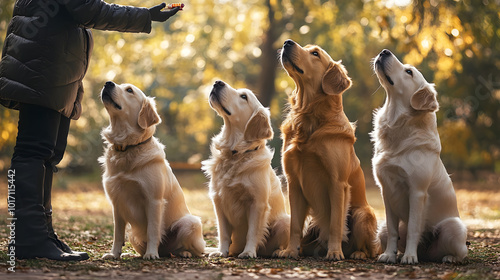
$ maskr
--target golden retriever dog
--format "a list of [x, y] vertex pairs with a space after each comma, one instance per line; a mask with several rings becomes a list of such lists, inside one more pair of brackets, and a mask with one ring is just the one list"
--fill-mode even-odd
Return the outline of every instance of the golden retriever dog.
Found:
[[210, 256], [237, 256], [241, 258], [254, 258], [258, 256], [275, 256], [288, 245], [290, 216], [285, 211], [285, 201], [281, 188], [281, 183], [271, 166], [271, 160], [274, 154], [265, 143], [274, 136], [270, 121], [270, 113], [268, 109], [263, 107], [254, 94], [248, 89], [235, 89], [221, 81], [216, 81], [210, 94], [209, 99], [210, 106], [223, 118], [224, 122], [221, 132], [212, 139], [211, 152], [211, 158], [203, 162], [202, 168], [210, 179], [209, 192], [217, 215], [219, 245], [218, 252], [212, 252]]
[[398, 249], [404, 253], [401, 264], [417, 264], [419, 259], [432, 261], [455, 262], [463, 260], [468, 252], [466, 245], [467, 229], [460, 219], [453, 185], [440, 158], [441, 147], [436, 120], [436, 112], [439, 107], [434, 85], [428, 83], [420, 72], [414, 66], [402, 64], [389, 50], [384, 50], [374, 59], [374, 70], [388, 97], [383, 107], [375, 111], [372, 138], [374, 145], [373, 170], [376, 181], [382, 192], [386, 211], [386, 223], [382, 226], [379, 234], [384, 252], [377, 261], [387, 263], [396, 263]]
[[124, 245], [126, 224], [130, 224], [129, 240], [136, 251], [145, 259], [155, 259], [173, 254], [184, 257], [199, 256], [204, 252], [205, 243], [202, 233], [201, 219], [191, 215], [185, 202], [182, 190], [168, 163], [165, 158], [164, 146], [153, 136], [157, 125], [161, 120], [156, 111], [154, 99], [148, 97], [138, 88], [129, 84], [116, 85], [112, 82], [107, 82], [102, 90], [101, 98], [110, 117], [110, 125], [101, 132], [106, 144], [104, 155], [99, 159], [104, 168], [103, 183], [106, 194], [113, 207], [114, 229], [114, 237], [112, 251], [104, 255], [102, 259], [116, 259], [121, 257], [122, 246]]
[[[280, 253], [281, 257], [298, 258], [300, 245], [301, 255], [324, 255], [329, 260], [344, 260], [344, 253], [351, 258], [358, 259], [376, 256], [379, 248], [376, 237], [377, 223], [373, 210], [366, 200], [364, 175], [354, 149], [355, 137], [355, 126], [351, 124], [343, 111], [342, 95], [352, 84], [342, 63], [333, 60], [323, 49], [315, 45], [308, 45], [303, 47], [291, 40], [287, 40], [281, 51], [281, 62], [288, 75], [294, 80], [296, 88], [289, 97], [290, 109], [281, 127], [283, 140], [282, 157], [284, 170], [287, 178], [291, 212], [290, 242], [288, 248]], [[307, 233], [301, 241], [305, 220], [309, 213], [312, 218], [311, 227], [306, 227]]]

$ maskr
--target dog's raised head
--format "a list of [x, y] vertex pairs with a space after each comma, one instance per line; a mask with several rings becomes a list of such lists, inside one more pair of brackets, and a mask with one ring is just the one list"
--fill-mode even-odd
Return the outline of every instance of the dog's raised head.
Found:
[[428, 83], [423, 76], [414, 66], [401, 63], [391, 51], [384, 49], [374, 58], [374, 70], [381, 84], [390, 98], [397, 98], [408, 108], [412, 108], [418, 111], [437, 111], [439, 107], [437, 99], [437, 93], [433, 84]]
[[270, 114], [269, 109], [264, 108], [252, 91], [245, 89], [235, 89], [223, 81], [216, 81], [214, 84], [209, 96], [209, 104], [224, 120], [224, 125], [222, 130], [220, 142], [224, 142], [233, 149], [242, 141], [248, 143], [256, 141], [265, 140], [269, 139], [273, 137], [273, 132], [270, 121]]
[[133, 145], [151, 137], [154, 133], [156, 125], [160, 123], [161, 120], [156, 110], [156, 105], [154, 99], [145, 95], [140, 89], [133, 85], [129, 84], [124, 84], [118, 85], [108, 80], [101, 91], [101, 99], [110, 117], [110, 124], [107, 128], [103, 130], [103, 135], [110, 143], [122, 145]]
[[292, 106], [297, 103], [301, 107], [305, 104], [309, 104], [319, 96], [324, 95], [339, 95], [351, 87], [352, 81], [347, 75], [347, 71], [340, 61], [334, 61], [327, 52], [317, 45], [307, 45], [303, 47], [291, 40], [286, 40], [281, 51], [281, 62], [288, 75], [293, 79], [297, 87], [293, 95], [290, 99]]

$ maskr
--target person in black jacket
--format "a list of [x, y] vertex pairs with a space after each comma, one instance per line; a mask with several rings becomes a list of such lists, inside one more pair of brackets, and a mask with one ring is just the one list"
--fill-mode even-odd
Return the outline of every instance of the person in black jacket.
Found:
[[13, 16], [9, 24], [0, 62], [0, 103], [6, 107], [19, 110], [18, 134], [9, 172], [9, 196], [8, 201], [15, 209], [9, 208], [9, 214], [13, 216], [15, 225], [15, 236], [9, 239], [8, 254], [13, 255], [20, 259], [37, 258], [44, 258], [64, 261], [89, 259], [88, 254], [83, 252], [75, 252], [65, 243], [59, 240], [53, 229], [51, 199], [52, 177], [57, 170], [56, 166], [63, 158], [71, 119], [79, 119], [82, 110], [81, 103], [83, 92], [82, 81], [87, 70], [93, 46], [92, 35], [88, 28], [126, 32], [150, 32], [152, 21], [164, 22], [170, 17], [176, 14], [179, 8], [163, 11], [166, 5], [162, 3], [149, 9], [108, 4], [100, 0], [16, 0]]

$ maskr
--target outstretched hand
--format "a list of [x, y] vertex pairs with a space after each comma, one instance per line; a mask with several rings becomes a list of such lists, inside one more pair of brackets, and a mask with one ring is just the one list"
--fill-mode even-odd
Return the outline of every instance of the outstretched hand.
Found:
[[167, 6], [165, 5], [167, 4], [163, 3], [152, 7], [148, 9], [150, 13], [152, 21], [156, 21], [163, 22], [167, 20], [172, 16], [176, 14], [180, 9], [180, 7], [177, 7], [173, 9], [166, 11], [161, 11]]

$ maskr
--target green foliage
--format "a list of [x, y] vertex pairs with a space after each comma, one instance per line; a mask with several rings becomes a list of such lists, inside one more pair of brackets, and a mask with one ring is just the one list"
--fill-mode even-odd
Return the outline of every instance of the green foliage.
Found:
[[[363, 165], [369, 166], [373, 148], [369, 140], [373, 109], [381, 106], [385, 96], [371, 68], [371, 59], [384, 48], [390, 49], [404, 62], [416, 65], [428, 80], [436, 83], [441, 107], [438, 119], [443, 148], [442, 158], [449, 168], [496, 169], [500, 166], [500, 145], [497, 138], [500, 133], [500, 17], [498, 11], [498, 0], [446, 1], [423, 0], [413, 1], [392, 0], [360, 1], [289, 0], [253, 1], [192, 0], [186, 3], [185, 9], [165, 23], [154, 23], [151, 34], [136, 34], [100, 31], [94, 31], [95, 48], [89, 70], [84, 81], [86, 91], [81, 119], [72, 123], [67, 154], [61, 165], [86, 171], [97, 168], [96, 160], [102, 153], [101, 129], [108, 124], [108, 117], [99, 99], [100, 90], [106, 81], [137, 84], [147, 94], [155, 97], [163, 122], [159, 125], [157, 135], [166, 146], [168, 160], [197, 162], [208, 157], [210, 139], [220, 128], [222, 121], [208, 106], [207, 96], [214, 81], [220, 78], [235, 87], [247, 87], [255, 91], [262, 87], [258, 85], [265, 50], [262, 46], [266, 39], [270, 39], [276, 52], [288, 37], [303, 45], [311, 43], [321, 45], [335, 60], [342, 60], [354, 82], [353, 88], [344, 94], [344, 108], [351, 121], [357, 121], [357, 152]], [[286, 105], [286, 97], [294, 88], [293, 82], [283, 70], [276, 68], [276, 92], [256, 92], [260, 95], [270, 94], [275, 138], [271, 143], [276, 151], [273, 165], [278, 167], [280, 149], [279, 128]], [[15, 112], [0, 107], [0, 169], [7, 168], [15, 141], [17, 116]], [[0, 3], [0, 43], [3, 43], [8, 22], [11, 16], [14, 0], [7, 0]], [[118, 0], [110, 2], [149, 7], [158, 3], [154, 1]], [[274, 12], [274, 20], [270, 22], [268, 18], [269, 8]], [[266, 32], [271, 26], [274, 30], [271, 35]]]

